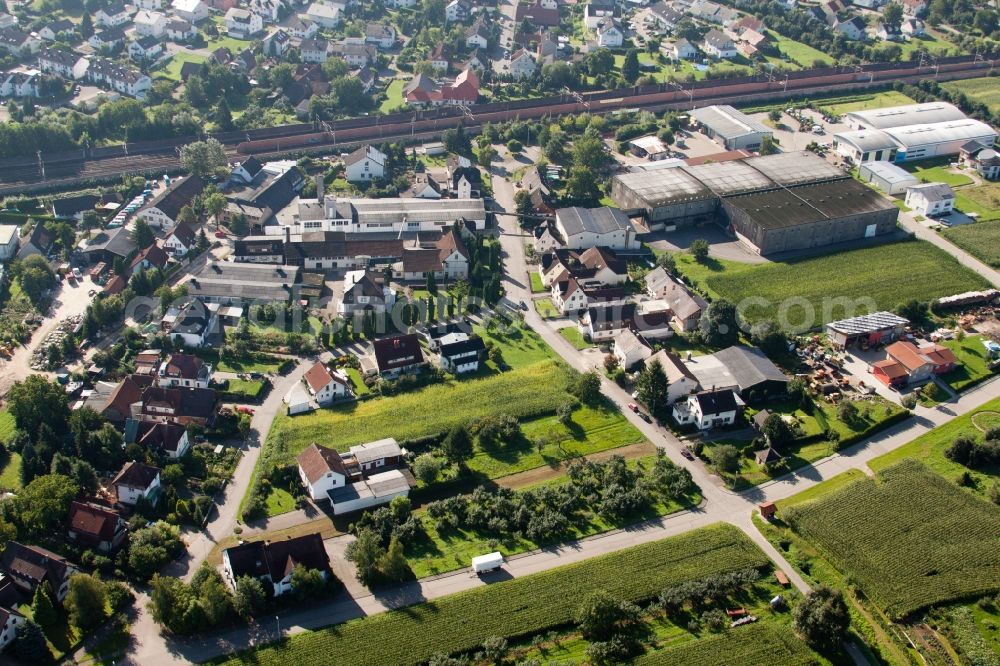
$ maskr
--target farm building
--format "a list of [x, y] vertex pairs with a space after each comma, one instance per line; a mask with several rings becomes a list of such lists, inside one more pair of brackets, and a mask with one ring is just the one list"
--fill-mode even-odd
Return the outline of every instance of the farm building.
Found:
[[908, 320], [893, 313], [881, 311], [856, 317], [831, 322], [826, 325], [826, 332], [833, 345], [840, 348], [845, 348], [857, 345], [867, 346], [880, 344], [896, 340], [902, 335], [909, 324]]
[[890, 233], [894, 230], [899, 210], [889, 201], [870, 189], [851, 179], [846, 179], [723, 198], [723, 206], [738, 240], [760, 255], [808, 249]]
[[872, 184], [882, 191], [891, 195], [904, 194], [909, 186], [918, 185], [918, 179], [909, 172], [887, 161], [873, 161], [860, 164], [859, 175], [861, 180]]
[[727, 105], [714, 105], [697, 109], [690, 112], [691, 118], [700, 126], [707, 136], [721, 145], [727, 150], [745, 149], [754, 151], [759, 150], [765, 137], [773, 137], [773, 130], [732, 107]]
[[879, 129], [879, 130], [910, 125], [938, 123], [964, 119], [965, 115], [962, 111], [953, 105], [945, 102], [937, 101], [934, 102], [906, 105], [877, 109], [852, 111], [844, 114], [843, 119], [852, 130]]
[[887, 385], [896, 387], [928, 381], [935, 375], [943, 374], [955, 368], [958, 361], [954, 353], [946, 347], [935, 344], [919, 346], [907, 341], [897, 341], [886, 348], [887, 359], [872, 364], [871, 371], [875, 378]]
[[782, 372], [759, 348], [740, 345], [727, 348], [713, 354], [692, 357], [685, 362], [685, 367], [696, 380], [702, 389], [731, 389], [743, 397], [762, 397], [770, 395], [784, 395], [787, 389], [788, 378]]

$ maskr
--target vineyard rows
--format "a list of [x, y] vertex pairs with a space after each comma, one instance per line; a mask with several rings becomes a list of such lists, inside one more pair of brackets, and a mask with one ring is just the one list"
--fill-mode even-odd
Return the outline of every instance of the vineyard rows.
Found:
[[860, 480], [831, 495], [785, 510], [783, 517], [796, 531], [819, 548], [842, 573], [852, 575], [869, 597], [891, 617], [899, 618], [927, 607], [954, 600], [996, 593], [1000, 588], [1000, 515], [996, 507], [971, 495], [912, 459], [881, 471], [878, 480]]
[[820, 663], [806, 644], [796, 637], [790, 628], [770, 621], [732, 629], [726, 633], [707, 636], [696, 641], [685, 643], [675, 648], [663, 649], [645, 654], [634, 662], [636, 666], [703, 666], [707, 664], [719, 666], [804, 666]]
[[489, 636], [524, 637], [571, 622], [578, 605], [588, 590], [604, 589], [617, 597], [637, 601], [652, 598], [664, 587], [732, 571], [767, 567], [771, 562], [743, 532], [729, 525], [718, 525], [517, 579], [490, 585], [396, 611], [380, 614], [292, 638], [281, 645], [237, 655], [230, 663], [271, 666], [335, 664], [339, 666], [402, 666], [424, 662], [437, 653], [451, 653], [474, 650]]

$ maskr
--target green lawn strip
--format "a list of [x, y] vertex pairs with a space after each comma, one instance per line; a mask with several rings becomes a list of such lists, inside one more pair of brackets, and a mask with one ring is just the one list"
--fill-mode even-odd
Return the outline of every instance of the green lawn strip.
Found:
[[568, 398], [565, 390], [568, 369], [552, 360], [482, 378], [436, 384], [391, 397], [342, 405], [294, 417], [280, 415], [275, 419], [260, 462], [266, 466], [291, 464], [298, 453], [312, 442], [344, 451], [351, 446], [391, 436], [399, 440], [406, 440], [440, 433], [456, 425], [465, 424], [485, 416], [507, 414], [520, 418], [529, 418], [552, 412]]
[[803, 43], [784, 36], [771, 30], [765, 31], [779, 52], [795, 63], [802, 67], [813, 67], [814, 61], [822, 61], [822, 66], [828, 66], [834, 63], [834, 59], [827, 54]]
[[941, 341], [941, 344], [952, 350], [958, 359], [960, 366], [954, 370], [941, 376], [942, 380], [949, 384], [953, 390], [960, 391], [965, 390], [976, 384], [980, 383], [994, 374], [989, 368], [990, 360], [983, 344], [984, 338], [979, 335], [967, 335], [961, 340], [955, 339]]
[[646, 439], [620, 412], [608, 406], [598, 408], [583, 406], [573, 411], [571, 423], [563, 425], [556, 416], [545, 416], [521, 424], [522, 435], [514, 441], [504, 442], [497, 447], [484, 450], [479, 448], [468, 464], [469, 469], [493, 479], [551, 464], [577, 456], [584, 456], [601, 451], [642, 442]]
[[245, 380], [237, 378], [232, 378], [228, 380], [228, 387], [223, 393], [223, 399], [225, 400], [238, 402], [243, 401], [256, 401], [260, 396], [264, 389], [265, 383], [263, 380]]
[[973, 480], [973, 484], [964, 488], [968, 491], [986, 499], [988, 489], [1000, 474], [1000, 469], [993, 467], [986, 467], [979, 469], [970, 469], [945, 457], [944, 452], [958, 436], [965, 436], [982, 439], [982, 431], [977, 425], [984, 429], [1000, 425], [1000, 397], [984, 404], [973, 412], [957, 417], [892, 451], [869, 461], [868, 466], [877, 473], [906, 459], [915, 459], [920, 461], [933, 471], [948, 479], [957, 479], [963, 472], [968, 472]]
[[248, 358], [237, 361], [221, 359], [218, 351], [209, 349], [200, 349], [193, 352], [205, 361], [212, 364], [215, 371], [223, 372], [240, 373], [258, 372], [262, 373], [275, 372], [284, 364], [284, 359], [266, 354], [255, 354]]
[[354, 392], [357, 397], [371, 393], [371, 390], [365, 383], [360, 372], [357, 368], [349, 367], [346, 370], [348, 376], [351, 380]]
[[559, 334], [578, 350], [582, 350], [592, 346], [591, 343], [587, 342], [576, 326], [570, 326], [559, 329]]
[[2, 471], [0, 471], [0, 489], [15, 491], [22, 489], [21, 472], [21, 457], [18, 452], [8, 451], [0, 456], [0, 465], [2, 465]]
[[403, 90], [406, 84], [405, 79], [393, 79], [386, 88], [386, 98], [382, 103], [378, 109], [383, 113], [390, 113], [399, 109], [405, 105], [405, 100], [403, 94]]
[[906, 414], [906, 410], [897, 404], [879, 397], [869, 400], [854, 402], [858, 410], [858, 419], [856, 423], [847, 424], [837, 416], [837, 409], [835, 405], [822, 401], [816, 403], [818, 410], [817, 418], [826, 422], [827, 426], [839, 435], [840, 446], [847, 446], [876, 432], [894, 423]]
[[949, 169], [951, 168], [946, 164], [941, 164], [933, 166], [916, 163], [904, 167], [922, 182], [927, 183], [933, 182], [942, 183], [954, 187], [958, 187], [973, 184], [975, 181], [967, 175], [952, 173]]
[[207, 58], [197, 54], [180, 52], [173, 55], [164, 68], [153, 74], [154, 77], [166, 78], [177, 82], [181, 82], [181, 69], [184, 63], [195, 63], [200, 64], [206, 62]]
[[986, 264], [995, 268], [1000, 268], [1000, 219], [991, 221], [982, 221], [969, 225], [962, 225], [946, 229], [942, 233], [948, 240]]
[[692, 255], [686, 252], [677, 252], [673, 254], [677, 267], [678, 272], [692, 285], [706, 292], [714, 298], [718, 298], [719, 294], [715, 293], [710, 284], [713, 277], [724, 275], [730, 276], [753, 269], [760, 265], [733, 261], [724, 259], [709, 258], [703, 263], [697, 262]]
[[14, 417], [6, 407], [0, 408], [0, 442], [5, 444], [10, 442], [14, 435], [16, 430], [16, 426]]
[[790, 627], [769, 621], [765, 621], [736, 628], [722, 634], [711, 634], [697, 640], [686, 642], [679, 646], [650, 652], [632, 662], [637, 666], [702, 666], [706, 664], [730, 664], [742, 666], [805, 666], [817, 663], [817, 657], [802, 640], [797, 637]]
[[537, 271], [532, 270], [529, 274], [531, 293], [541, 293], [547, 291], [540, 276]]
[[829, 495], [783, 511], [780, 517], [798, 533], [824, 553], [840, 570], [853, 576], [863, 590], [889, 617], [898, 618], [930, 606], [958, 599], [971, 598], [1000, 591], [1000, 560], [995, 545], [1000, 536], [1000, 515], [995, 506], [964, 492], [917, 461], [907, 460], [880, 471], [878, 480], [866, 479], [848, 485]]
[[266, 511], [268, 518], [289, 512], [294, 510], [296, 506], [294, 497], [284, 489], [272, 487], [266, 499]]
[[787, 325], [798, 330], [807, 330], [845, 316], [849, 308], [851, 316], [861, 314], [865, 303], [872, 302], [876, 310], [892, 310], [898, 305], [912, 299], [926, 300], [989, 287], [988, 282], [943, 251], [924, 241], [902, 241], [893, 243], [782, 263], [762, 264], [733, 272], [723, 269], [705, 279], [710, 291], [738, 305], [751, 297], [758, 299], [756, 304], [742, 310], [743, 318], [750, 323], [764, 319], [776, 319], [782, 303], [805, 299], [810, 307], [795, 306], [789, 309]]
[[840, 116], [846, 113], [857, 111], [876, 109], [900, 105], [913, 104], [914, 100], [900, 92], [890, 90], [870, 94], [864, 93], [848, 98], [839, 98], [845, 101], [840, 101], [836, 98], [818, 103], [818, 109], [830, 116]]
[[955, 207], [966, 213], [975, 213], [977, 221], [982, 222], [1000, 219], [1000, 183], [983, 183], [983, 184], [959, 189], [956, 193], [956, 200]]
[[486, 341], [491, 341], [500, 347], [503, 355], [504, 363], [511, 368], [517, 369], [558, 358], [554, 351], [548, 346], [534, 330], [525, 325], [514, 325], [491, 330], [477, 324], [473, 326], [473, 331], [478, 334]]
[[[737, 570], [769, 567], [770, 561], [741, 531], [729, 525], [718, 525], [543, 572], [482, 587], [388, 613], [382, 613], [323, 630], [301, 633], [272, 646], [244, 652], [227, 661], [261, 666], [293, 664], [304, 666], [335, 663], [339, 666], [382, 666], [389, 663], [400, 666], [422, 663], [438, 653], [452, 654], [476, 649], [488, 635], [515, 638], [526, 637], [570, 623], [585, 591], [601, 589], [620, 598], [638, 601], [653, 598], [663, 587]], [[358, 649], [365, 644], [379, 649]]]
[[561, 316], [561, 312], [556, 307], [550, 298], [544, 298], [540, 299], [535, 299], [533, 303], [535, 309], [542, 318], [556, 318]]

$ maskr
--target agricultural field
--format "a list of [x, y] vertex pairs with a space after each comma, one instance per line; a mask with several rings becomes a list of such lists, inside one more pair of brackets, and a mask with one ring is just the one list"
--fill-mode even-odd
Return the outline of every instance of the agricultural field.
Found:
[[807, 666], [819, 663], [816, 656], [801, 639], [797, 637], [789, 627], [772, 622], [763, 622], [736, 628], [724, 634], [711, 635], [696, 641], [684, 643], [677, 647], [656, 650], [640, 657], [633, 662], [637, 666], [702, 666], [706, 664], [742, 666]]
[[947, 479], [956, 479], [965, 472], [969, 473], [973, 482], [962, 489], [987, 499], [987, 490], [1000, 474], [1000, 469], [989, 467], [970, 469], [945, 457], [944, 452], [958, 436], [965, 436], [981, 439], [984, 431], [990, 428], [1000, 426], [1000, 399], [995, 399], [984, 404], [973, 412], [957, 417], [917, 438], [903, 446], [868, 462], [868, 466], [877, 473], [906, 459], [918, 460], [932, 470]]
[[[485, 637], [496, 636], [514, 638], [527, 637], [571, 622], [584, 591], [602, 589], [620, 598], [638, 601], [650, 599], [666, 586], [750, 568], [765, 569], [771, 562], [743, 533], [733, 526], [718, 525], [528, 576], [481, 587], [403, 609], [359, 619], [324, 630], [300, 633], [275, 646], [248, 651], [217, 663], [269, 666], [324, 664], [336, 663], [340, 666], [381, 666], [385, 664], [409, 665], [423, 663], [436, 653], [454, 654], [477, 649]], [[379, 645], [379, 650], [358, 649], [358, 645]]]
[[860, 480], [822, 498], [784, 510], [780, 517], [805, 539], [816, 546], [843, 574], [852, 576], [868, 597], [890, 618], [900, 618], [925, 608], [955, 600], [993, 594], [1000, 590], [1000, 554], [994, 546], [1000, 537], [1000, 517], [994, 507], [964, 492], [916, 461], [909, 460], [883, 470], [876, 479]]
[[985, 279], [961, 265], [950, 255], [928, 243], [920, 241], [902, 241], [895, 243], [786, 262], [750, 266], [744, 263], [739, 271], [727, 271], [724, 264], [709, 277], [703, 278], [710, 292], [729, 300], [738, 306], [749, 299], [757, 299], [758, 303], [742, 311], [742, 316], [750, 323], [766, 319], [776, 320], [782, 304], [808, 302], [808, 309], [796, 304], [789, 309], [785, 326], [796, 331], [805, 331], [845, 316], [844, 298], [854, 309], [851, 316], [874, 310], [892, 310], [898, 305], [912, 299], [926, 300], [990, 286]]
[[944, 230], [942, 233], [948, 240], [986, 264], [995, 268], [1000, 268], [1000, 220], [981, 221], [974, 224], [958, 226]]
[[970, 99], [987, 105], [991, 113], [996, 114], [1000, 113], [1000, 79], [993, 77], [985, 77], [946, 82], [941, 84], [942, 88], [952, 92], [957, 91], [962, 93]]
[[[984, 184], [962, 188], [956, 191], [955, 208], [967, 214], [974, 214], [977, 221], [973, 228], [982, 223], [1000, 220], [1000, 183], [985, 183]], [[955, 229], [969, 228], [967, 227], [959, 227]]]
[[824, 113], [831, 116], [840, 116], [846, 113], [857, 111], [876, 109], [900, 105], [913, 104], [914, 100], [900, 92], [890, 90], [871, 94], [862, 94], [841, 100], [836, 98], [826, 101], [817, 102], [816, 107]]

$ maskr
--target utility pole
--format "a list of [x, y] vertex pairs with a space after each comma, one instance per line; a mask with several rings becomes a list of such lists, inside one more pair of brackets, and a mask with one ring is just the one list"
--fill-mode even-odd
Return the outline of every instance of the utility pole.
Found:
[[37, 150], [37, 154], [39, 169], [43, 182], [47, 181], [46, 180], [46, 176], [41, 150]]

